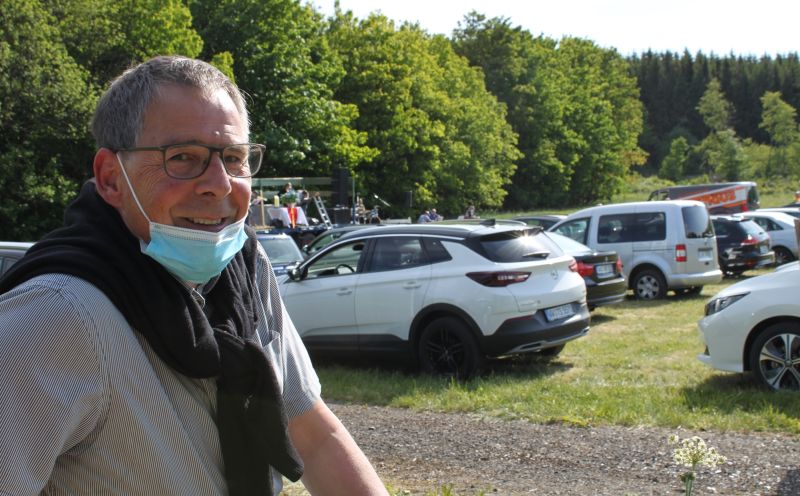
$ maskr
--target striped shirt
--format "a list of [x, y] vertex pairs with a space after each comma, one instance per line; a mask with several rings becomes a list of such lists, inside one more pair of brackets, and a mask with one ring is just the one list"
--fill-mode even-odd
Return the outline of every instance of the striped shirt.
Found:
[[[81, 279], [60, 273], [36, 277], [0, 296], [0, 495], [124, 494], [203, 495], [227, 494], [222, 456], [215, 422], [216, 398], [215, 379], [195, 379], [180, 375], [164, 363], [100, 290]], [[259, 246], [259, 301], [263, 318], [259, 319], [259, 338], [272, 359], [289, 418], [307, 411], [320, 397], [320, 385], [306, 351], [284, 307], [281, 320], [283, 329], [269, 329], [270, 285], [276, 281]]]

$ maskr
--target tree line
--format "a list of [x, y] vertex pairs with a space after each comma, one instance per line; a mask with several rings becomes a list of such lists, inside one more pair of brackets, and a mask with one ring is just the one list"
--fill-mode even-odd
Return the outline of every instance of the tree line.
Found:
[[[328, 176], [337, 168], [349, 169], [362, 196], [379, 195], [392, 203], [392, 215], [414, 216], [414, 211], [432, 205], [448, 216], [458, 215], [471, 203], [482, 209], [524, 210], [607, 201], [624, 187], [631, 173], [658, 174], [675, 181], [697, 176], [744, 177], [755, 174], [797, 174], [797, 56], [760, 60], [649, 53], [628, 58], [585, 39], [568, 37], [558, 40], [536, 36], [503, 18], [489, 18], [470, 11], [450, 37], [429, 34], [414, 24], [398, 25], [378, 13], [361, 20], [338, 8], [330, 19], [297, 0], [4, 0], [0, 5], [0, 174], [0, 239], [33, 239], [60, 224], [63, 209], [90, 174], [94, 145], [87, 126], [95, 103], [110, 79], [132, 64], [157, 54], [180, 54], [209, 61], [231, 77], [247, 93], [253, 141], [266, 144], [268, 152], [260, 176]], [[408, 191], [412, 192], [414, 210], [401, 206]]]

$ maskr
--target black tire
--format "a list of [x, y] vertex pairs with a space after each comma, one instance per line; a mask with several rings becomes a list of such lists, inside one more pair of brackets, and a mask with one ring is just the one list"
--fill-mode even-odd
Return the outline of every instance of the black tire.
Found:
[[418, 358], [421, 371], [428, 373], [463, 379], [467, 379], [477, 374], [483, 366], [484, 358], [479, 349], [476, 341], [467, 327], [462, 321], [454, 317], [440, 317], [429, 323], [423, 330], [418, 343]]
[[645, 269], [637, 272], [632, 282], [632, 289], [637, 299], [648, 300], [662, 299], [666, 296], [667, 290], [666, 280], [659, 270], [653, 269]]
[[775, 257], [775, 265], [779, 266], [795, 260], [795, 258], [791, 251], [784, 247], [774, 247]]
[[755, 340], [749, 354], [749, 361], [750, 369], [759, 384], [774, 390], [800, 390], [800, 323], [794, 322], [780, 322], [765, 328]]
[[674, 289], [675, 294], [679, 296], [684, 295], [696, 295], [701, 293], [703, 286], [692, 286], [694, 287], [684, 288]]

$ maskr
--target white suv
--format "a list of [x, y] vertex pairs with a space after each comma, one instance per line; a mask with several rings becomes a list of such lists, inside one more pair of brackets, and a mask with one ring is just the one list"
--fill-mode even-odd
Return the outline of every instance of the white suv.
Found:
[[521, 225], [500, 225], [490, 221], [480, 224], [421, 224], [386, 226], [354, 231], [317, 253], [290, 272], [290, 277], [279, 284], [288, 311], [306, 345], [312, 353], [337, 352], [375, 355], [379, 353], [401, 354], [418, 361], [421, 370], [468, 378], [479, 370], [485, 358], [537, 352], [550, 357], [558, 354], [566, 342], [585, 335], [589, 328], [589, 313], [586, 302], [586, 289], [573, 258], [565, 254], [538, 228]]

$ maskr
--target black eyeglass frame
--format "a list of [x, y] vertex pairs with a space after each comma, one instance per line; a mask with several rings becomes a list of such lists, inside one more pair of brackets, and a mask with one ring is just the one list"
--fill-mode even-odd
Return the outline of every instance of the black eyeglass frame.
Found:
[[[261, 151], [261, 156], [258, 165], [253, 171], [252, 167], [250, 175], [232, 175], [226, 166], [225, 169], [226, 173], [231, 177], [243, 179], [246, 178], [252, 178], [260, 169], [264, 156], [266, 146], [262, 144], [252, 143], [238, 143], [227, 145], [223, 147], [215, 147], [199, 143], [189, 142], [191, 143], [178, 143], [159, 146], [122, 148], [115, 151], [120, 152], [155, 151], [160, 151], [162, 156], [162, 168], [168, 176], [174, 179], [194, 179], [203, 175], [210, 164], [213, 153], [217, 152], [224, 165], [224, 152], [227, 148], [246, 146], [259, 148]], [[204, 148], [208, 150], [208, 157], [202, 170], [196, 175], [189, 177], [178, 177], [171, 175], [166, 163], [166, 151], [171, 148], [183, 146], [196, 146]]]

